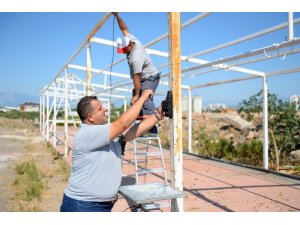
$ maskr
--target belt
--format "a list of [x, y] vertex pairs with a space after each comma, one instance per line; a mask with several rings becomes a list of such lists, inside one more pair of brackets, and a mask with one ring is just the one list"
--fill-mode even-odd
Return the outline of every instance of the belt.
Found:
[[114, 200], [110, 201], [102, 202], [98, 202], [96, 203], [103, 204], [112, 204], [116, 203], [118, 199], [118, 195], [117, 195]]

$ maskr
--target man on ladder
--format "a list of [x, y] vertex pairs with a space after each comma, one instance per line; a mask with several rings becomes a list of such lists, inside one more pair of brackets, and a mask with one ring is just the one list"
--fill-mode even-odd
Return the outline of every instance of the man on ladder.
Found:
[[[117, 12], [113, 12], [113, 14], [117, 20], [120, 29], [124, 36], [117, 39], [117, 53], [122, 54], [120, 53], [126, 54], [127, 59], [130, 70], [130, 75], [134, 85], [133, 94], [131, 100], [131, 104], [134, 104], [141, 95], [142, 91], [149, 89], [155, 91], [159, 83], [161, 73], [154, 66], [146, 50], [140, 41], [133, 35], [129, 31], [125, 23], [122, 19]], [[153, 97], [150, 97], [144, 104], [138, 118], [139, 120], [143, 120], [155, 113], [155, 106], [153, 101]], [[156, 125], [151, 129], [150, 129], [148, 134], [156, 136], [157, 134], [157, 129]]]

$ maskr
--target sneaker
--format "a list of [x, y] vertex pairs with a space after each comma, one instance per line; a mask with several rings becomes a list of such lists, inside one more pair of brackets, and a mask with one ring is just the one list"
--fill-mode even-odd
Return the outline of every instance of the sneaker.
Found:
[[148, 132], [154, 134], [158, 135], [157, 134], [158, 132], [157, 127], [155, 124]]

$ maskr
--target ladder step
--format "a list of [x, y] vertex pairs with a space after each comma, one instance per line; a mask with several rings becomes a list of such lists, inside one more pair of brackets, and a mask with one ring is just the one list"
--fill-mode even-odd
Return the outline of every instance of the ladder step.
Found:
[[152, 204], [142, 204], [142, 206], [145, 210], [158, 209], [164, 207], [169, 207], [172, 205], [169, 203], [154, 203]]
[[155, 172], [165, 172], [165, 169], [163, 168], [157, 168], [153, 169], [145, 169], [139, 170], [138, 169], [137, 174], [140, 174], [138, 175], [148, 173]]
[[143, 163], [147, 162], [147, 160], [143, 159], [139, 160], [136, 161], [139, 163]]
[[122, 174], [122, 177], [135, 177], [135, 174]]
[[135, 154], [138, 156], [152, 156], [161, 155], [161, 152], [140, 152]]
[[137, 140], [159, 140], [159, 136], [150, 136], [146, 137], [139, 137], [135, 139]]

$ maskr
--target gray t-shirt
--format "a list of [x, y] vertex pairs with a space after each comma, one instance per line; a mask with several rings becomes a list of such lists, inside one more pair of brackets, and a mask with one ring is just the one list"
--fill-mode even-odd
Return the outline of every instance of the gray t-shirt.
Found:
[[152, 61], [149, 56], [146, 50], [139, 40], [138, 40], [134, 35], [130, 34], [126, 36], [131, 40], [129, 41], [135, 42], [135, 47], [134, 47], [129, 55], [127, 55], [128, 64], [129, 64], [131, 78], [133, 79], [133, 75], [137, 73], [142, 73], [141, 78], [141, 80], [145, 80], [157, 74], [158, 72], [157, 70], [152, 63]]
[[121, 183], [121, 147], [117, 139], [109, 143], [109, 134], [110, 124], [102, 125], [94, 125], [82, 124], [74, 139], [72, 158], [72, 167], [71, 172], [65, 192], [67, 196], [77, 200], [100, 202], [110, 201], [114, 199], [117, 193]]

